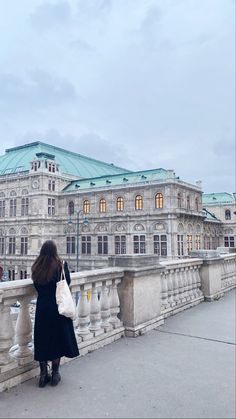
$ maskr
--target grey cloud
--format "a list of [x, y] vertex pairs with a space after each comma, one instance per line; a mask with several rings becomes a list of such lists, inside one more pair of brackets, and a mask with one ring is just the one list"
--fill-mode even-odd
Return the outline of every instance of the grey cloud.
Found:
[[122, 144], [115, 144], [103, 138], [97, 133], [88, 132], [77, 137], [75, 135], [67, 134], [62, 134], [56, 129], [50, 129], [43, 132], [33, 130], [26, 132], [17, 143], [23, 144], [35, 141], [37, 140], [52, 144], [87, 156], [93, 158], [109, 163], [112, 163], [116, 165], [121, 166], [127, 169], [138, 167], [133, 160], [129, 157], [127, 148]]
[[85, 14], [91, 16], [98, 17], [98, 14], [106, 13], [110, 11], [112, 7], [112, 0], [89, 0], [83, 1], [85, 0], [80, 0], [78, 3], [78, 13], [81, 14]]
[[51, 75], [46, 72], [35, 70], [27, 77], [22, 78], [13, 74], [0, 74], [0, 89], [1, 93], [0, 98], [0, 108], [3, 110], [10, 110], [22, 112], [26, 110], [37, 109], [43, 109], [46, 107], [53, 105], [58, 105], [62, 102], [73, 101], [76, 97], [76, 93], [75, 89], [71, 83], [65, 79], [61, 79]]
[[30, 21], [33, 27], [41, 31], [47, 30], [59, 24], [63, 24], [68, 22], [70, 18], [71, 13], [70, 6], [69, 2], [65, 0], [61, 0], [56, 2], [45, 2], [39, 5], [36, 9], [30, 16]]
[[92, 53], [92, 52], [96, 52], [96, 48], [92, 45], [85, 41], [81, 39], [78, 39], [70, 42], [70, 46], [76, 49], [81, 52]]

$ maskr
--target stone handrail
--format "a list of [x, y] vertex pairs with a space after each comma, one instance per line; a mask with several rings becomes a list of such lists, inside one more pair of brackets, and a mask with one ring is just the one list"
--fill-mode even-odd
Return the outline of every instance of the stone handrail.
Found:
[[228, 290], [233, 288], [236, 284], [236, 254], [229, 254], [225, 255], [225, 254], [220, 257], [223, 259], [223, 263], [221, 265], [221, 287], [223, 291]]
[[159, 264], [166, 268], [165, 271], [161, 273], [161, 311], [164, 317], [171, 315], [197, 304], [205, 299], [204, 298], [201, 288], [201, 283], [200, 270], [203, 260], [195, 258], [196, 259], [184, 259], [176, 261], [164, 261]]
[[[108, 343], [121, 337], [124, 333], [124, 329], [121, 321], [117, 316], [120, 311], [120, 305], [117, 287], [120, 282], [124, 271], [120, 268], [110, 268], [71, 274], [72, 279], [71, 284], [71, 290], [74, 301], [78, 300], [76, 307], [76, 318], [74, 322], [75, 333], [82, 354], [87, 353], [95, 345], [96, 347], [103, 346], [102, 341]], [[30, 279], [5, 282], [0, 284], [0, 392], [1, 390], [1, 382], [5, 381], [4, 389], [8, 385], [4, 379], [6, 375], [11, 376], [15, 376], [21, 372], [26, 372], [36, 367], [33, 358], [33, 351], [32, 336], [33, 330], [29, 307], [32, 300], [36, 298], [37, 293]], [[20, 303], [19, 311], [15, 326], [11, 311], [11, 307], [16, 301]]]

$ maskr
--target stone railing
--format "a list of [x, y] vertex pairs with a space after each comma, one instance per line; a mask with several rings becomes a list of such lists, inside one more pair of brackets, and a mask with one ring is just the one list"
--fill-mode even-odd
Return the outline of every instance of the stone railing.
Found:
[[221, 289], [224, 291], [230, 290], [236, 286], [236, 254], [229, 254], [225, 255], [225, 254], [220, 257], [223, 259], [223, 263], [221, 265]]
[[[71, 292], [75, 301], [78, 300], [76, 307], [76, 318], [74, 322], [75, 333], [79, 346], [81, 355], [83, 355], [90, 351], [101, 347], [118, 339], [124, 335], [124, 328], [121, 321], [118, 317], [120, 310], [120, 305], [117, 287], [120, 282], [124, 271], [120, 268], [95, 270], [72, 274]], [[0, 288], [0, 391], [34, 376], [38, 373], [37, 366], [33, 359], [33, 345], [32, 341], [33, 325], [32, 317], [30, 311], [30, 303], [36, 296], [36, 292], [32, 284], [31, 280], [17, 280], [19, 281], [1, 283]], [[11, 307], [16, 302], [20, 303], [16, 323], [14, 320], [15, 315], [11, 313]]]
[[[86, 271], [72, 274], [71, 291], [76, 304], [76, 318], [74, 322], [75, 332], [81, 355], [110, 343], [120, 338], [124, 335], [135, 337], [164, 323], [164, 318], [191, 307], [205, 300], [212, 301], [223, 296], [225, 291], [235, 287], [236, 267], [236, 253], [222, 256], [214, 255], [205, 258], [195, 257], [181, 260], [167, 261], [159, 263], [156, 257], [145, 255], [129, 255], [109, 258], [110, 268]], [[36, 292], [30, 279], [0, 283], [0, 391], [38, 375], [38, 365], [33, 358], [33, 327], [34, 317], [31, 303], [36, 297]], [[20, 307], [13, 313], [12, 304], [20, 302]], [[61, 361], [67, 362], [68, 358]]]
[[182, 259], [184, 260], [172, 261], [165, 261], [160, 263], [165, 269], [161, 274], [161, 312], [165, 318], [185, 309], [200, 303], [204, 300], [204, 297], [201, 288], [201, 284], [200, 269], [203, 262], [201, 259]]

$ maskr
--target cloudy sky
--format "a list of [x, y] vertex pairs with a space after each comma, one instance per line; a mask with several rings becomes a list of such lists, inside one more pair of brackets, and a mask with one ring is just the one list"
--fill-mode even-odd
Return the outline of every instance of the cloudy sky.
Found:
[[235, 191], [235, 36], [235, 0], [19, 0], [0, 0], [0, 155], [7, 148], [36, 140], [40, 140], [134, 170], [157, 168], [173, 169], [181, 179], [192, 183], [202, 179], [204, 192]]

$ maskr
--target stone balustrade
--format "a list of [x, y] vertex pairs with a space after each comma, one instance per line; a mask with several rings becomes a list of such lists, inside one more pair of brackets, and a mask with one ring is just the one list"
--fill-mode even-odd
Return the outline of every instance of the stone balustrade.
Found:
[[[123, 270], [119, 268], [111, 268], [70, 274], [72, 278], [71, 287], [71, 291], [75, 302], [78, 296], [78, 302], [76, 306], [76, 318], [74, 321], [75, 332], [81, 354], [83, 355], [90, 351], [101, 347], [118, 339], [124, 335], [124, 328], [121, 321], [118, 317], [120, 310], [120, 305], [117, 287], [121, 281], [123, 274]], [[29, 308], [31, 300], [36, 298], [37, 294], [31, 281], [27, 279], [1, 283], [0, 286], [0, 391], [6, 388], [23, 381], [37, 374], [37, 364], [33, 359], [33, 323]], [[11, 312], [11, 307], [16, 301], [20, 303], [19, 312], [15, 323]]]
[[222, 255], [221, 257], [223, 261], [221, 265], [221, 289], [225, 291], [229, 290], [235, 287], [236, 285], [236, 254], [228, 254], [226, 255]]
[[201, 289], [201, 284], [200, 269], [203, 262], [201, 259], [182, 259], [184, 260], [172, 261], [165, 261], [160, 263], [165, 269], [161, 274], [161, 312], [165, 318], [185, 309], [193, 306], [203, 301], [204, 299], [203, 293]]
[[[158, 263], [158, 259], [144, 255], [142, 260], [142, 255], [119, 257], [112, 257], [109, 268], [81, 272], [72, 274], [71, 290], [76, 306], [76, 317], [74, 321], [75, 334], [79, 345], [81, 355], [115, 341], [125, 335], [135, 337], [163, 324], [165, 318], [202, 302], [204, 299], [210, 301], [223, 296], [224, 292], [233, 288], [236, 281], [236, 254], [220, 255], [209, 258], [192, 257], [188, 259], [169, 261]], [[38, 365], [33, 359], [33, 317], [31, 311], [32, 306], [30, 302], [38, 296], [30, 279], [0, 283], [0, 391], [38, 375]], [[12, 314], [12, 306], [16, 302], [21, 303], [17, 314]], [[62, 362], [69, 361], [65, 358]]]

